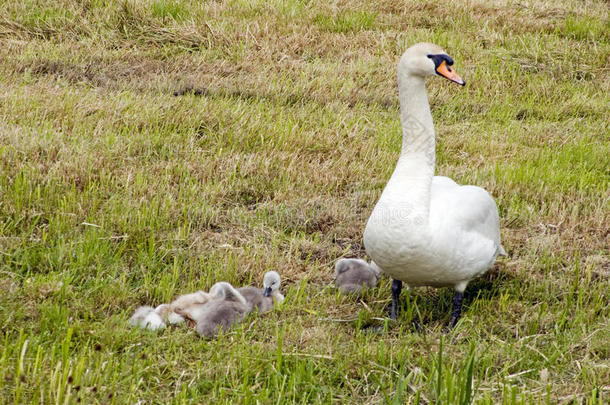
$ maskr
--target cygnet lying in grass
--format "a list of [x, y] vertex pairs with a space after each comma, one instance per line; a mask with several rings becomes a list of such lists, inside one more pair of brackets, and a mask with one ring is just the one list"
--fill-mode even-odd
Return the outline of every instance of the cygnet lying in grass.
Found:
[[199, 334], [208, 337], [213, 337], [217, 335], [221, 329], [227, 330], [234, 324], [240, 321], [246, 316], [249, 311], [249, 305], [243, 296], [230, 284], [226, 282], [219, 282], [211, 287], [209, 294], [213, 299], [204, 305], [198, 310], [196, 321], [196, 329]]
[[213, 298], [207, 293], [203, 291], [198, 291], [193, 293], [183, 295], [179, 297], [164, 308], [164, 314], [163, 319], [167, 319], [170, 324], [178, 324], [183, 322], [187, 319], [194, 322], [198, 316], [199, 312], [204, 305]]
[[149, 306], [142, 306], [137, 309], [132, 317], [128, 321], [130, 326], [135, 327], [139, 327], [152, 330], [164, 329], [166, 325], [161, 316], [156, 310]]
[[210, 295], [202, 291], [198, 291], [194, 293], [182, 295], [169, 304], [162, 304], [155, 308], [148, 306], [139, 307], [129, 321], [131, 326], [154, 330], [165, 328], [167, 323], [175, 325], [182, 323], [187, 319], [194, 321], [198, 315], [200, 308], [210, 300]]
[[380, 269], [372, 262], [370, 264], [361, 259], [346, 259], [344, 258], [337, 261], [335, 267], [335, 285], [344, 293], [351, 293], [362, 294], [363, 287], [372, 288], [377, 285], [377, 281], [380, 275]]
[[238, 289], [239, 293], [245, 298], [251, 311], [257, 309], [259, 313], [264, 313], [273, 309], [275, 304], [279, 304], [284, 300], [284, 296], [279, 291], [281, 281], [280, 276], [276, 271], [269, 271], [264, 275], [263, 282], [263, 289], [252, 287], [242, 287]]

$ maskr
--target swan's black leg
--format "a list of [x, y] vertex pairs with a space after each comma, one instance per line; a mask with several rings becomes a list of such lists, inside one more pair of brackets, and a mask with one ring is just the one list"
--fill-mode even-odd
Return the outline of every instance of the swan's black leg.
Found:
[[449, 326], [450, 328], [454, 328], [458, 321], [460, 317], [462, 309], [463, 298], [463, 294], [462, 292], [458, 292], [456, 291], [454, 296], [453, 299], [453, 308], [451, 314], [451, 318]]
[[399, 299], [402, 288], [402, 281], [394, 279], [392, 283], [391, 289], [392, 295], [392, 301], [390, 309], [390, 318], [393, 320], [397, 320], [398, 308], [399, 303]]

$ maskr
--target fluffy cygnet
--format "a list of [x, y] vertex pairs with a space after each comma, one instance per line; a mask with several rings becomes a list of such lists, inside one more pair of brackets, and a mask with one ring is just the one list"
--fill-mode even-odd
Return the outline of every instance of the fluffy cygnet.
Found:
[[199, 291], [192, 293], [183, 295], [179, 297], [164, 308], [162, 309], [163, 313], [162, 318], [167, 320], [171, 324], [178, 324], [183, 322], [187, 319], [194, 322], [198, 316], [200, 310], [211, 298], [210, 294], [203, 291]]
[[128, 321], [130, 326], [135, 327], [140, 327], [146, 329], [155, 330], [164, 329], [166, 325], [161, 316], [156, 310], [149, 306], [142, 306], [137, 309], [132, 317]]
[[213, 337], [217, 335], [221, 329], [227, 330], [234, 324], [242, 320], [249, 311], [249, 306], [244, 297], [230, 284], [226, 282], [220, 282], [213, 285], [209, 293], [212, 298], [212, 300], [203, 305], [198, 311], [196, 321], [196, 329], [199, 334], [208, 337]]
[[273, 309], [275, 304], [279, 304], [284, 300], [284, 296], [279, 291], [281, 280], [280, 275], [275, 271], [269, 271], [264, 275], [263, 282], [263, 289], [252, 287], [241, 287], [238, 290], [247, 301], [251, 310], [257, 309], [259, 313], [267, 312]]
[[167, 323], [174, 325], [182, 323], [187, 319], [194, 321], [198, 314], [199, 309], [210, 300], [210, 295], [202, 291], [197, 292], [180, 296], [170, 304], [162, 304], [155, 308], [148, 306], [143, 306], [137, 309], [129, 321], [129, 325], [153, 330], [165, 328]]
[[354, 293], [361, 294], [363, 290], [363, 286], [367, 288], [372, 288], [376, 286], [380, 274], [379, 267], [372, 262], [370, 264], [361, 259], [346, 259], [344, 258], [337, 261], [335, 267], [335, 283], [343, 293]]

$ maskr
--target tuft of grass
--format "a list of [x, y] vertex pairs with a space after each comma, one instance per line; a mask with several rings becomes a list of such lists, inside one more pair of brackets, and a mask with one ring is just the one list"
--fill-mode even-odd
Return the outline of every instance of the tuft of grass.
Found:
[[354, 32], [364, 30], [369, 30], [373, 28], [376, 18], [376, 14], [365, 11], [347, 11], [342, 13], [333, 15], [321, 14], [316, 15], [315, 21], [322, 29], [337, 33], [343, 33]]
[[563, 30], [564, 35], [566, 35], [577, 40], [590, 41], [608, 40], [608, 30], [610, 26], [609, 20], [599, 19], [586, 15], [582, 16], [570, 16], [565, 19], [565, 24]]
[[153, 2], [151, 8], [151, 14], [155, 17], [164, 19], [169, 18], [175, 21], [179, 22], [185, 20], [189, 15], [189, 10], [184, 3], [180, 1], [175, 1], [159, 0]]

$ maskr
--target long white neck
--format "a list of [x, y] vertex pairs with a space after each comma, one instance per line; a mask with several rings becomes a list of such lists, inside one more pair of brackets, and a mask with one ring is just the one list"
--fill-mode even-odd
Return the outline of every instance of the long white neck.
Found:
[[425, 81], [423, 77], [411, 75], [403, 69], [399, 68], [398, 79], [401, 116], [401, 123], [403, 135], [401, 155], [388, 186], [393, 188], [392, 194], [395, 201], [400, 201], [410, 212], [409, 217], [422, 225], [428, 222], [430, 202], [430, 191], [432, 179], [434, 175], [435, 157], [435, 139], [433, 121], [425, 88]]
[[398, 77], [399, 87], [399, 94], [401, 117], [401, 123], [403, 136], [401, 158], [419, 154], [425, 154], [430, 160], [428, 165], [433, 174], [435, 161], [435, 138], [433, 121], [425, 87], [425, 78], [410, 75], [400, 72]]

